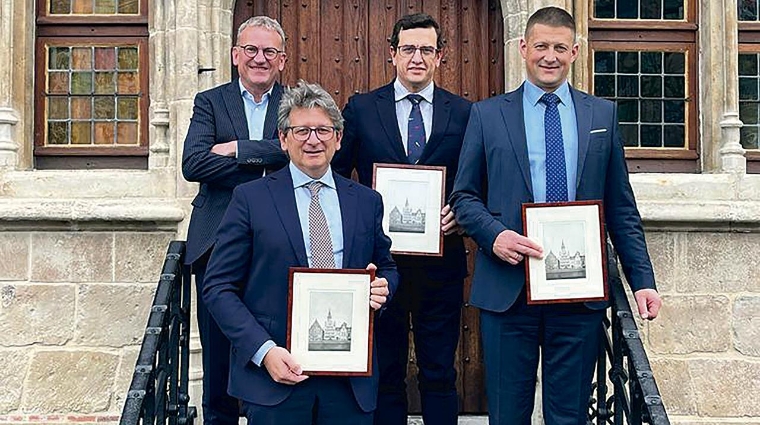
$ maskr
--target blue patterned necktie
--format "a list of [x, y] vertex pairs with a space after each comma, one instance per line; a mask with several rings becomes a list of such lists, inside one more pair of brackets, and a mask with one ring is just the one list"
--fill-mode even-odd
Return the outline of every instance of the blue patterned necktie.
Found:
[[408, 123], [408, 128], [407, 151], [409, 163], [416, 164], [420, 158], [426, 142], [426, 134], [420, 107], [420, 103], [423, 99], [422, 95], [414, 94], [410, 94], [406, 96], [412, 104], [412, 109], [409, 116]]
[[324, 213], [319, 202], [319, 192], [324, 184], [319, 181], [312, 181], [307, 186], [311, 194], [311, 198], [308, 211], [309, 233], [313, 268], [335, 268], [335, 264], [331, 237], [328, 224]]
[[560, 100], [556, 94], [552, 93], [546, 93], [541, 97], [541, 101], [546, 105], [544, 119], [546, 158], [546, 202], [561, 202], [568, 201], [568, 196], [566, 167], [561, 124], [559, 113], [557, 105]]

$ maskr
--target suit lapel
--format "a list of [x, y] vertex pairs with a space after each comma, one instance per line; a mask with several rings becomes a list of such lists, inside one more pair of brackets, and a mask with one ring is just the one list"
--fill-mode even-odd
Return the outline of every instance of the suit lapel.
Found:
[[346, 268], [351, 262], [351, 255], [353, 251], [353, 247], [356, 225], [356, 216], [359, 212], [358, 201], [355, 186], [356, 183], [350, 180], [342, 178], [334, 173], [334, 178], [340, 205], [343, 233], [343, 262], [342, 267]]
[[408, 161], [404, 148], [396, 116], [395, 101], [394, 97], [393, 84], [389, 84], [377, 92], [376, 103], [379, 114], [380, 121], [390, 143], [393, 151], [396, 155], [396, 160], [401, 163], [407, 163]]
[[239, 88], [238, 79], [228, 84], [227, 95], [223, 96], [224, 102], [236, 136], [238, 140], [249, 140], [248, 126], [244, 108], [243, 101]]
[[268, 103], [267, 112], [265, 118], [263, 130], [263, 139], [273, 138], [277, 138], [277, 117], [280, 100], [282, 96], [283, 88], [277, 81], [273, 87]]
[[271, 174], [267, 184], [276, 209], [299, 264], [299, 266], [308, 267], [308, 261], [302, 232], [295, 200], [292, 178], [288, 167], [286, 166], [282, 171]]
[[419, 160], [420, 165], [425, 163], [425, 162], [435, 150], [442, 140], [449, 122], [451, 106], [449, 96], [441, 89], [436, 86], [433, 101], [433, 117], [431, 129], [431, 134], [424, 148], [421, 156]]
[[576, 115], [578, 146], [578, 158], [576, 184], [576, 189], [580, 183], [588, 150], [590, 140], [590, 134], [593, 116], [591, 101], [588, 95], [575, 89], [570, 87]]
[[521, 85], [519, 89], [507, 94], [501, 106], [501, 112], [507, 129], [508, 139], [516, 156], [522, 176], [529, 193], [533, 196], [529, 162], [527, 147], [527, 139], [525, 131], [523, 104], [523, 89]]

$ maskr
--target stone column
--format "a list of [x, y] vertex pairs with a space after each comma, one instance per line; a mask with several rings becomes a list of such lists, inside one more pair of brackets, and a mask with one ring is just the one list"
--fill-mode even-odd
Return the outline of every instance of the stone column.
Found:
[[14, 0], [0, 0], [0, 64], [6, 64], [0, 67], [0, 169], [14, 169], [17, 164], [17, 153], [19, 149], [18, 142], [14, 140], [15, 126], [18, 121], [18, 114], [12, 107], [13, 67], [8, 65], [13, 64], [13, 5]]
[[723, 87], [723, 115], [720, 122], [722, 143], [719, 151], [721, 162], [721, 172], [730, 173], [742, 174], [746, 173], [746, 164], [745, 151], [740, 143], [740, 130], [742, 123], [739, 118], [738, 108], [739, 104], [738, 97], [738, 16], [736, 0], [722, 0], [722, 31], [724, 39], [722, 44], [723, 64], [725, 75]]
[[168, 56], [166, 48], [166, 5], [161, 1], [151, 3], [152, 8], [151, 21], [149, 25], [149, 42], [151, 59], [150, 74], [150, 90], [151, 104], [149, 113], [150, 119], [150, 144], [149, 169], [168, 167], [172, 165], [170, 158], [170, 146], [168, 141], [169, 131], [169, 110], [167, 104], [166, 88], [168, 84], [167, 74], [166, 72]]

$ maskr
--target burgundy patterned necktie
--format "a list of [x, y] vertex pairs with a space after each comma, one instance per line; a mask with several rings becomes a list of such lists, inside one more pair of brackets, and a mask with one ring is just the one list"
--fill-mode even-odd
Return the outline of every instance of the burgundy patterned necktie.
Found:
[[307, 186], [311, 194], [311, 198], [309, 206], [309, 231], [312, 261], [311, 268], [335, 268], [332, 243], [328, 224], [324, 213], [319, 202], [319, 192], [324, 184], [319, 181], [312, 181]]

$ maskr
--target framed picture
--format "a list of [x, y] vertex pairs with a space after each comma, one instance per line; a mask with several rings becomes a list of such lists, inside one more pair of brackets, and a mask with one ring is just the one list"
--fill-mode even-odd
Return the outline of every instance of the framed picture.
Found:
[[383, 229], [392, 241], [391, 252], [397, 254], [435, 256], [443, 256], [443, 236], [441, 231], [440, 212], [444, 205], [446, 169], [442, 166], [431, 166], [375, 163], [373, 171], [373, 188], [382, 195], [384, 206]]
[[525, 235], [541, 244], [544, 251], [543, 259], [528, 257], [526, 263], [527, 304], [537, 304], [571, 302], [603, 301], [608, 299], [605, 239], [604, 235], [602, 205], [600, 201], [579, 201], [562, 203], [523, 204], [522, 210]]
[[292, 267], [289, 272], [289, 282], [287, 348], [307, 375], [364, 376], [371, 376], [372, 370], [373, 312], [369, 305], [370, 284], [374, 277], [374, 271], [351, 269], [321, 269]]

